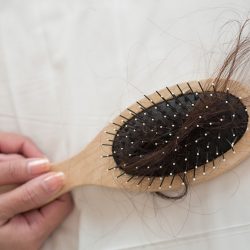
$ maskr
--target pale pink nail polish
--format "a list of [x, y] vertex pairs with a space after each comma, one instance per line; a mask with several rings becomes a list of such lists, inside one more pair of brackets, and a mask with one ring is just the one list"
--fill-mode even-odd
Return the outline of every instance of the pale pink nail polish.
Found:
[[35, 176], [46, 172], [50, 170], [49, 160], [45, 158], [38, 158], [34, 159], [29, 159], [27, 163], [28, 172], [32, 175]]
[[65, 176], [63, 172], [56, 172], [58, 173], [53, 173], [51, 174], [43, 180], [43, 184], [46, 190], [50, 193], [55, 193], [59, 191], [62, 187], [64, 184]]

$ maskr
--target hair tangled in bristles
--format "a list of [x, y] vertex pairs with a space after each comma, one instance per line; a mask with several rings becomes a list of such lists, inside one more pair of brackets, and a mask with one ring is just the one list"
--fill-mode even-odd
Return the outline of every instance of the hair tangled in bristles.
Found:
[[[157, 192], [161, 197], [173, 199], [179, 199], [186, 195], [188, 188], [188, 181], [185, 174], [189, 169], [195, 169], [195, 157], [193, 156], [192, 164], [189, 162], [192, 166], [186, 164], [184, 160], [186, 155], [182, 155], [182, 149], [189, 146], [189, 142], [197, 135], [199, 128], [197, 128], [197, 119], [202, 122], [209, 121], [213, 126], [209, 128], [211, 133], [210, 138], [214, 139], [213, 135], [223, 133], [226, 131], [232, 131], [232, 137], [231, 142], [236, 143], [245, 133], [248, 121], [248, 115], [244, 108], [250, 106], [250, 96], [249, 96], [240, 101], [239, 97], [232, 95], [227, 91], [234, 89], [233, 93], [237, 93], [237, 88], [241, 86], [236, 81], [242, 82], [242, 77], [249, 68], [250, 56], [250, 38], [249, 33], [244, 34], [249, 26], [249, 20], [246, 20], [241, 26], [239, 23], [239, 31], [231, 50], [222, 64], [211, 78], [213, 79], [213, 88], [211, 85], [211, 81], [201, 87], [201, 91], [197, 97], [195, 93], [186, 93], [176, 97], [177, 99], [169, 100], [169, 105], [174, 109], [176, 113], [181, 112], [178, 108], [178, 101], [186, 103], [186, 111], [176, 118], [173, 125], [177, 127], [174, 133], [178, 134], [178, 140], [174, 137], [166, 137], [167, 133], [171, 134], [171, 130], [164, 132], [160, 135], [168, 140], [166, 144], [157, 142], [158, 136], [150, 137], [150, 132], [149, 128], [141, 128], [142, 132], [142, 136], [149, 136], [144, 144], [144, 148], [134, 150], [134, 155], [125, 156], [124, 151], [119, 155], [123, 158], [115, 158], [118, 167], [126, 173], [131, 175], [153, 177], [168, 176], [173, 176], [172, 182], [175, 176], [182, 179], [184, 189], [176, 196], [172, 196]], [[200, 158], [199, 166], [207, 164], [204, 162], [213, 161], [218, 155], [222, 155], [232, 147], [224, 143], [218, 153], [215, 145], [210, 151], [210, 157], [203, 148], [198, 153], [202, 155]], [[117, 136], [114, 141], [113, 148], [119, 154], [119, 149], [124, 143]], [[237, 133], [233, 129], [231, 116], [232, 114], [240, 117], [239, 121], [236, 125]], [[182, 156], [182, 160], [175, 159], [177, 163], [172, 167], [172, 159]], [[224, 123], [216, 123], [217, 117], [223, 117]], [[164, 110], [166, 103], [162, 102], [157, 108]], [[142, 114], [137, 114], [138, 119], [145, 119]], [[149, 113], [151, 117], [155, 114], [152, 108]], [[162, 163], [167, 166], [164, 171], [161, 167]], [[123, 127], [121, 133], [125, 133], [128, 131]], [[215, 95], [211, 97], [211, 91], [215, 91]], [[205, 144], [201, 146], [204, 148], [210, 146]], [[177, 150], [179, 151], [178, 156], [174, 155]], [[135, 126], [134, 122], [128, 125], [129, 126]], [[244, 83], [248, 84], [247, 79], [244, 79]], [[225, 138], [230, 138], [227, 133]], [[231, 105], [225, 105], [228, 101]], [[186, 154], [189, 150], [183, 151]], [[209, 106], [209, 109], [203, 108]], [[145, 138], [139, 138], [140, 141]], [[149, 111], [145, 110], [141, 113]], [[139, 156], [143, 153], [143, 157]], [[115, 143], [118, 139], [118, 144]], [[171, 126], [169, 122], [168, 126]]]

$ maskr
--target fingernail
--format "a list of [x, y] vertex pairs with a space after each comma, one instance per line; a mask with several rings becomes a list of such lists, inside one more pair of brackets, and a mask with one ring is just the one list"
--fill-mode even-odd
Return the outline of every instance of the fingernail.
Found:
[[64, 184], [65, 176], [63, 172], [56, 172], [58, 173], [54, 173], [44, 179], [43, 182], [45, 189], [50, 193], [54, 193], [58, 191], [62, 188], [63, 184]]
[[28, 170], [29, 173], [34, 176], [44, 173], [50, 170], [49, 161], [48, 159], [44, 158], [38, 158], [36, 159], [28, 160], [27, 166]]

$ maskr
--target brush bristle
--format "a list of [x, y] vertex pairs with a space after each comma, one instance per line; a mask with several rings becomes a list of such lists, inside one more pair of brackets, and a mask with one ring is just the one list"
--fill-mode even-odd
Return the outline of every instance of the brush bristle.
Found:
[[193, 170], [193, 177], [195, 180], [195, 172], [198, 167], [203, 167], [203, 174], [206, 174], [206, 164], [225, 154], [229, 150], [234, 151], [234, 146], [244, 134], [247, 128], [248, 120], [248, 114], [246, 108], [239, 98], [227, 92], [207, 91], [201, 88], [202, 92], [196, 92], [182, 93], [176, 96], [171, 93], [173, 98], [168, 100], [164, 99], [160, 102], [149, 107], [136, 114], [134, 113], [132, 119], [127, 119], [124, 123], [118, 130], [112, 145], [113, 157], [118, 167], [128, 174], [134, 176], [158, 177], [173, 176], [180, 174], [185, 175], [188, 171]]

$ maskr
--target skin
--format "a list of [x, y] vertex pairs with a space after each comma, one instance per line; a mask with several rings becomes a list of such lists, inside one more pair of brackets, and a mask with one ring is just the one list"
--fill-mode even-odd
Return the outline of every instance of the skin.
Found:
[[0, 133], [0, 185], [13, 184], [18, 186], [13, 190], [0, 194], [0, 250], [7, 250], [13, 249], [22, 250], [35, 250], [40, 249], [44, 242], [51, 234], [63, 221], [73, 209], [73, 203], [70, 194], [66, 194], [53, 201], [48, 204], [47, 203], [51, 196], [60, 191], [64, 184], [64, 175], [61, 173], [50, 172], [50, 166], [45, 156], [30, 139], [26, 137], [9, 133]]

